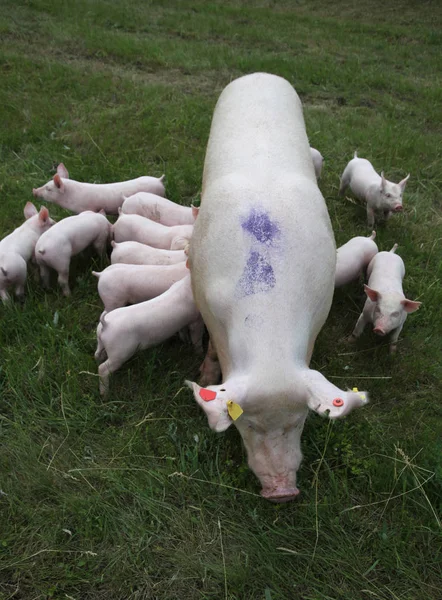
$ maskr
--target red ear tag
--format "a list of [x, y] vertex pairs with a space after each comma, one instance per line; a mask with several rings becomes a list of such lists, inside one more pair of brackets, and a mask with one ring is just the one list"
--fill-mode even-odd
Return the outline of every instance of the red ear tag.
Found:
[[333, 405], [337, 407], [340, 407], [344, 405], [344, 401], [340, 398], [335, 398], [333, 401]]
[[200, 397], [206, 402], [207, 402], [211, 401], [215, 399], [217, 395], [214, 391], [208, 389], [202, 388], [201, 388], [199, 392]]

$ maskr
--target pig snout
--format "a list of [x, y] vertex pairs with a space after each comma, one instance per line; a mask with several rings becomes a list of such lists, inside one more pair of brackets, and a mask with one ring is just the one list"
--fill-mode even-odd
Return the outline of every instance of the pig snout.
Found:
[[399, 212], [403, 211], [403, 206], [401, 204], [397, 204], [394, 208], [394, 212]]
[[380, 326], [376, 326], [373, 330], [374, 333], [380, 336], [385, 336], [386, 334], [386, 332]]
[[39, 195], [39, 190], [37, 188], [33, 188], [32, 193], [34, 197], [38, 197]]
[[266, 499], [272, 502], [277, 503], [285, 503], [293, 500], [300, 494], [299, 490], [295, 487], [276, 486], [270, 488], [266, 487], [261, 490], [261, 496]]

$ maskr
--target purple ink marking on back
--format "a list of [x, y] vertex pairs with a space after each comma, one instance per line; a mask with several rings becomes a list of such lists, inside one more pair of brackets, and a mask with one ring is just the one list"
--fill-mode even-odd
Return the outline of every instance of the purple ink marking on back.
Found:
[[268, 245], [271, 244], [275, 237], [279, 236], [280, 232], [279, 227], [271, 221], [268, 215], [264, 212], [259, 211], [253, 208], [248, 218], [242, 222], [242, 228], [255, 237], [258, 242]]
[[274, 287], [276, 283], [276, 280], [272, 266], [259, 252], [251, 251], [246, 266], [238, 284], [242, 294], [246, 296], [262, 292], [268, 291]]

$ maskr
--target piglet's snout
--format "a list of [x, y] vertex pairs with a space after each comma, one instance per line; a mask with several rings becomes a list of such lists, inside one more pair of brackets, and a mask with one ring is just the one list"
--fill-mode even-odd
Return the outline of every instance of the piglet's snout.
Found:
[[32, 192], [34, 197], [38, 197], [38, 189], [34, 188], [33, 188]]
[[385, 332], [382, 328], [378, 326], [379, 327], [375, 327], [373, 330], [374, 333], [380, 336], [385, 336], [386, 333]]
[[287, 487], [289, 488], [281, 487], [277, 487], [275, 488], [263, 488], [261, 492], [261, 496], [266, 499], [276, 503], [283, 503], [291, 501], [295, 499], [300, 493], [297, 487]]
[[403, 206], [400, 204], [399, 204], [395, 206], [394, 209], [395, 212], [399, 212], [403, 211]]

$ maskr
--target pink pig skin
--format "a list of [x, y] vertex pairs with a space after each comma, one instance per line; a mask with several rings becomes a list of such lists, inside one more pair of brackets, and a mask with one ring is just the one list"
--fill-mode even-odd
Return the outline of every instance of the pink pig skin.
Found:
[[374, 240], [377, 232], [373, 231], [370, 237], [356, 237], [337, 249], [337, 260], [335, 278], [335, 287], [339, 287], [357, 279], [373, 258], [378, 252], [378, 248]]
[[66, 167], [61, 163], [57, 168], [57, 173], [54, 178], [41, 187], [33, 190], [33, 196], [59, 205], [73, 212], [78, 213], [90, 210], [96, 212], [103, 210], [108, 214], [118, 214], [118, 209], [122, 204], [125, 196], [129, 196], [138, 192], [150, 192], [160, 196], [164, 196], [165, 190], [163, 182], [164, 176], [158, 178], [146, 176], [127, 181], [105, 184], [93, 184], [80, 182], [70, 179]]
[[112, 227], [115, 242], [135, 241], [149, 245], [155, 248], [174, 250], [179, 250], [185, 248], [191, 238], [193, 231], [193, 225], [185, 225], [168, 227], [141, 216], [133, 214], [126, 214], [120, 213], [118, 220]]
[[[204, 166], [201, 206], [190, 245], [189, 263], [195, 300], [210, 334], [211, 343], [219, 359], [222, 373], [222, 385], [208, 385], [216, 398], [207, 402], [201, 397], [202, 389], [197, 383], [187, 382], [213, 430], [222, 432], [234, 422], [241, 435], [247, 451], [249, 465], [261, 482], [263, 497], [276, 502], [288, 501], [298, 496], [297, 471], [302, 459], [300, 438], [309, 408], [332, 418], [341, 417], [367, 400], [359, 394], [338, 389], [320, 373], [309, 368], [315, 340], [329, 313], [334, 291], [336, 251], [329, 215], [317, 183], [299, 98], [288, 81], [273, 75], [257, 73], [234, 80], [222, 92], [214, 112]], [[227, 402], [231, 400], [242, 407], [243, 413], [235, 422], [230, 416]]]
[[414, 312], [420, 307], [421, 303], [406, 299], [403, 293], [402, 282], [405, 272], [405, 268], [402, 258], [395, 254], [397, 244], [388, 252], [381, 252], [376, 255], [369, 264], [367, 272], [369, 277], [368, 283], [365, 287], [367, 298], [363, 311], [358, 320], [349, 341], [353, 341], [360, 336], [367, 323], [373, 323], [374, 327], [373, 331], [380, 336], [385, 336], [391, 332], [390, 345], [390, 352], [394, 353], [397, 348], [397, 341], [408, 314]]
[[31, 202], [28, 202], [24, 209], [24, 213], [26, 220], [22, 225], [0, 241], [0, 296], [3, 302], [7, 302], [10, 298], [7, 291], [9, 287], [14, 287], [17, 298], [24, 298], [24, 289], [27, 273], [27, 263], [34, 258], [34, 252], [37, 241], [42, 234], [55, 224], [55, 221], [50, 218], [49, 213], [46, 207], [42, 207], [39, 213]]
[[92, 271], [93, 275], [98, 276], [98, 292], [104, 305], [104, 310], [108, 313], [117, 308], [130, 304], [134, 304], [149, 300], [162, 294], [175, 283], [190, 273], [183, 261], [174, 265], [165, 266], [118, 264], [110, 266], [100, 273]]
[[98, 362], [105, 361], [99, 366], [100, 386], [100, 394], [106, 394], [109, 386], [109, 375], [119, 369], [136, 352], [159, 344], [168, 339], [184, 327], [189, 326], [192, 342], [200, 350], [204, 324], [194, 302], [190, 281], [190, 274], [186, 277], [174, 284], [163, 294], [151, 300], [130, 306], [116, 309], [109, 313], [103, 313], [97, 329], [97, 337], [98, 343], [95, 357]]
[[198, 209], [194, 207], [185, 207], [169, 200], [151, 193], [140, 192], [125, 199], [122, 206], [122, 213], [129, 214], [136, 214], [140, 215], [167, 226], [184, 225], [193, 225], [198, 213]]
[[367, 211], [368, 227], [372, 228], [374, 226], [376, 214], [383, 213], [383, 216], [388, 219], [393, 212], [399, 212], [403, 211], [402, 200], [403, 193], [410, 175], [409, 175], [397, 184], [386, 180], [383, 173], [379, 176], [371, 164], [367, 159], [358, 158], [356, 151], [354, 157], [347, 165], [342, 175], [340, 183], [339, 195], [343, 195], [348, 185], [356, 198], [367, 202]]
[[184, 250], [168, 250], [155, 248], [139, 242], [124, 242], [118, 243], [112, 240], [111, 244], [113, 249], [111, 256], [111, 264], [118, 264], [124, 263], [128, 264], [149, 265], [170, 265], [187, 260], [187, 256]]
[[101, 255], [105, 252], [110, 233], [111, 224], [103, 214], [86, 211], [78, 215], [65, 218], [39, 238], [35, 250], [36, 261], [40, 267], [40, 274], [45, 287], [49, 287], [50, 267], [58, 272], [58, 281], [65, 296], [70, 296], [69, 279], [69, 270], [71, 257], [76, 255], [90, 245], [94, 246], [95, 250]]

